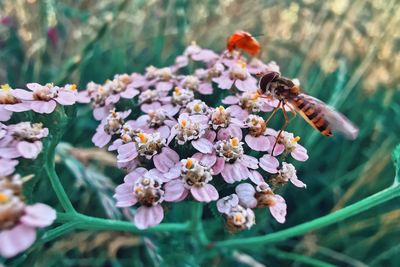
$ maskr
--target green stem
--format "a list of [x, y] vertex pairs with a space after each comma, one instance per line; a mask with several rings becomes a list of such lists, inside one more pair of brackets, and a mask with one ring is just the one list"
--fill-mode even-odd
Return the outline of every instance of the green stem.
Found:
[[77, 225], [80, 222], [69, 222], [55, 228], [47, 231], [43, 236], [40, 242], [41, 243], [45, 243], [51, 241], [76, 229]]
[[189, 230], [189, 223], [167, 223], [161, 224], [157, 226], [146, 229], [139, 229], [130, 222], [112, 220], [108, 219], [97, 218], [79, 214], [78, 213], [77, 217], [81, 222], [77, 227], [78, 229], [91, 230], [111, 230], [124, 231], [141, 234], [145, 233], [164, 232], [181, 232]]
[[332, 213], [302, 224], [292, 227], [288, 229], [262, 236], [255, 237], [234, 239], [214, 243], [216, 248], [236, 248], [240, 247], [245, 248], [255, 248], [259, 246], [277, 242], [309, 232], [332, 224], [338, 222], [362, 212], [394, 198], [400, 196], [400, 185], [396, 183], [396, 185], [381, 191], [375, 194], [342, 209]]
[[45, 167], [45, 169], [49, 177], [52, 186], [61, 205], [66, 212], [75, 213], [77, 213], [76, 212], [68, 196], [65, 191], [55, 170], [55, 164], [54, 160], [55, 156], [55, 146], [57, 145], [52, 142], [46, 156]]
[[57, 222], [68, 223], [76, 223], [73, 229], [88, 230], [108, 230], [123, 231], [135, 233], [139, 234], [159, 232], [182, 232], [190, 230], [190, 223], [166, 223], [146, 229], [139, 229], [130, 222], [107, 219], [98, 218], [85, 215], [77, 213], [57, 213]]
[[203, 210], [203, 203], [197, 202], [193, 202], [191, 206], [192, 210], [191, 230], [193, 234], [197, 239], [201, 245], [205, 246], [209, 244], [209, 241], [204, 231], [202, 220]]

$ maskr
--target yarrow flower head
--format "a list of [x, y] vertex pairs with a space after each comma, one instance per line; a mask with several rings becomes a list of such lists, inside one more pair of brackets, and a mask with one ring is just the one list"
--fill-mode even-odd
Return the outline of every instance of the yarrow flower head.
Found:
[[[256, 223], [254, 208], [268, 208], [279, 223], [283, 222], [286, 215], [286, 204], [282, 196], [275, 193], [275, 189], [289, 182], [304, 189], [305, 184], [298, 179], [295, 168], [286, 157], [290, 153], [295, 160], [307, 160], [307, 151], [298, 143], [299, 138], [284, 131], [278, 136], [278, 132], [270, 128], [265, 119], [276, 106], [278, 99], [259, 98], [256, 73], [267, 71], [279, 72], [279, 67], [274, 63], [265, 63], [255, 58], [249, 60], [233, 48], [218, 54], [211, 50], [202, 48], [193, 42], [181, 56], [177, 57], [173, 65], [161, 67], [149, 66], [143, 74], [136, 73], [117, 75], [111, 80], [101, 84], [89, 83], [85, 91], [79, 93], [80, 98], [93, 105], [95, 118], [101, 121], [92, 140], [98, 146], [105, 146], [109, 144], [108, 150], [117, 152], [117, 166], [128, 172], [123, 184], [117, 187], [115, 197], [119, 207], [140, 205], [134, 217], [134, 224], [140, 228], [151, 227], [161, 222], [164, 214], [163, 206], [165, 202], [176, 202], [191, 200], [207, 203], [217, 201], [218, 210], [223, 214], [227, 227], [231, 231], [246, 230]], [[235, 184], [235, 191], [227, 184]], [[126, 112], [122, 111], [125, 105], [129, 106]], [[125, 97], [129, 102], [122, 101]], [[184, 68], [190, 64], [191, 68]]]

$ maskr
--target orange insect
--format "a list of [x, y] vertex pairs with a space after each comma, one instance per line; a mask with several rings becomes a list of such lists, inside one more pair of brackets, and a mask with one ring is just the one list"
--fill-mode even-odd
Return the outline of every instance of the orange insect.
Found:
[[240, 49], [246, 52], [252, 56], [256, 55], [260, 52], [261, 48], [260, 44], [259, 43], [250, 33], [243, 31], [237, 31], [227, 39], [227, 48], [229, 52], [231, 52], [236, 49]]
[[280, 75], [280, 73], [271, 71], [272, 72], [263, 73], [259, 83], [258, 95], [261, 97], [280, 100], [278, 104], [269, 117], [266, 122], [270, 120], [277, 110], [281, 107], [285, 118], [285, 122], [277, 137], [277, 143], [282, 131], [285, 129], [289, 122], [289, 121], [285, 108], [286, 105], [296, 116], [296, 111], [313, 127], [325, 136], [332, 136], [334, 131], [342, 133], [346, 138], [354, 140], [358, 134], [358, 129], [346, 117], [323, 102], [303, 92], [298, 85], [295, 85], [292, 80], [289, 79]]

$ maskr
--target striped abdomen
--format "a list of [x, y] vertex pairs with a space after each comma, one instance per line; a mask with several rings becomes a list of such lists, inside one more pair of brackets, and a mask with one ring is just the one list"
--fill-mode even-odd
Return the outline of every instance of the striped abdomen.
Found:
[[288, 98], [289, 102], [306, 121], [312, 126], [326, 136], [332, 136], [332, 132], [329, 126], [328, 122], [324, 117], [324, 113], [320, 103], [315, 101], [314, 98], [308, 96], [304, 94], [300, 93], [301, 94], [295, 94]]

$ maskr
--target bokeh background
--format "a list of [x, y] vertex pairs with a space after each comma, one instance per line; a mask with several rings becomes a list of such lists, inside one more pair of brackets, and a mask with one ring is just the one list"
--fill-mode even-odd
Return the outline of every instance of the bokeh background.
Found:
[[[256, 227], [237, 236], [253, 236], [272, 232], [305, 222], [346, 206], [389, 186], [395, 174], [390, 155], [396, 144], [400, 142], [400, 1], [395, 0], [263, 1], [172, 0], [168, 1], [142, 0], [109, 1], [105, 0], [2, 0], [0, 4], [0, 83], [8, 83], [15, 88], [31, 81], [60, 83], [73, 82], [83, 89], [88, 81], [102, 83], [117, 73], [142, 72], [147, 65], [168, 66], [194, 40], [202, 47], [222, 51], [225, 47], [226, 38], [236, 30], [243, 29], [255, 35], [262, 45], [261, 57], [264, 61], [275, 60], [285, 76], [299, 79], [305, 91], [323, 100], [342, 112], [360, 127], [360, 137], [355, 141], [347, 141], [340, 137], [323, 138], [298, 117], [288, 128], [302, 137], [302, 143], [309, 151], [310, 159], [299, 167], [298, 174], [308, 185], [307, 191], [289, 187], [283, 193], [288, 203], [288, 221], [283, 225], [271, 224], [266, 216], [261, 215]], [[227, 251], [217, 255], [206, 256], [196, 254], [188, 236], [165, 234], [143, 238], [130, 234], [115, 232], [81, 232], [68, 235], [31, 254], [23, 264], [27, 266], [201, 266], [305, 266], [327, 264], [342, 266], [400, 266], [400, 200], [395, 199], [345, 221], [299, 237], [255, 250]], [[93, 148], [88, 135], [94, 133], [96, 125], [87, 107], [81, 107], [76, 121], [58, 148], [58, 170], [77, 209], [85, 214], [122, 219], [121, 212], [114, 208], [112, 196], [115, 185], [124, 175], [112, 167], [114, 159], [111, 154]], [[204, 222], [211, 240], [222, 240], [232, 236], [221, 228], [221, 222], [210, 220]], [[57, 205], [53, 196], [44, 180], [37, 191], [42, 190], [41, 200]], [[180, 216], [171, 206], [170, 220], [180, 221]]]

